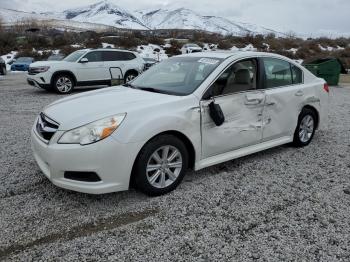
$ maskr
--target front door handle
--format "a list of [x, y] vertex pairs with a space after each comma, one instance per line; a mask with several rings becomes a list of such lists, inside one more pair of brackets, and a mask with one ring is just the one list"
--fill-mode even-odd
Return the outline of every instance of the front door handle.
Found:
[[304, 95], [303, 91], [301, 90], [297, 91], [295, 94], [295, 96], [299, 96], [299, 97]]
[[245, 99], [245, 105], [257, 105], [261, 104], [264, 100], [265, 99], [265, 95], [259, 93], [257, 94], [248, 94], [250, 93], [246, 94]]
[[246, 100], [245, 105], [259, 105], [262, 101], [262, 99], [252, 99], [247, 101]]

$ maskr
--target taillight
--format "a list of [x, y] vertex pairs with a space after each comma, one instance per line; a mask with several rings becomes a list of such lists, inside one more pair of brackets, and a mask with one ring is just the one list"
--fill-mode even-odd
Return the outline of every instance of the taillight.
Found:
[[326, 82], [324, 85], [324, 89], [328, 94], [330, 90], [329, 91], [329, 86]]

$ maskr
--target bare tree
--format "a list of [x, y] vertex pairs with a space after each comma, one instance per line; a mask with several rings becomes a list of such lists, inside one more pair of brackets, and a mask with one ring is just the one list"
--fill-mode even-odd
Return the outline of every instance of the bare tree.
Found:
[[4, 21], [2, 17], [0, 15], [0, 32], [3, 32], [4, 30]]

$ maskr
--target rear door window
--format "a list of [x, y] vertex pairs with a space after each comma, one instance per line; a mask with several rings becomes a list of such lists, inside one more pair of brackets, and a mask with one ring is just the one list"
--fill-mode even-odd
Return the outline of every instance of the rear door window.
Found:
[[288, 62], [279, 59], [271, 58], [265, 58], [261, 59], [263, 60], [265, 70], [266, 88], [270, 88], [281, 87], [291, 85], [293, 84], [293, 79], [292, 75], [291, 64]]
[[112, 51], [104, 51], [103, 54], [103, 60], [106, 61], [127, 61], [135, 59], [137, 57], [132, 53], [128, 52]]

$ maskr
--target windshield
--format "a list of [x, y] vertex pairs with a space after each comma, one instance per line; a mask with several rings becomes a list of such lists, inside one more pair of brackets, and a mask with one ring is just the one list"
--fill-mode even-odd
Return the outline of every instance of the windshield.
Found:
[[79, 50], [81, 51], [76, 51], [72, 53], [65, 58], [64, 57], [63, 61], [70, 62], [76, 62], [82, 55], [86, 53], [86, 51], [85, 51]]
[[29, 57], [21, 57], [17, 59], [16, 62], [32, 62], [33, 59]]
[[60, 55], [53, 55], [49, 57], [48, 60], [49, 61], [57, 61], [62, 60], [64, 56]]
[[186, 57], [175, 57], [164, 61], [152, 67], [147, 71], [131, 82], [132, 87], [136, 88], [145, 89], [156, 92], [178, 95], [188, 95], [194, 92], [199, 86], [213, 71], [222, 61], [222, 59], [216, 58]]

